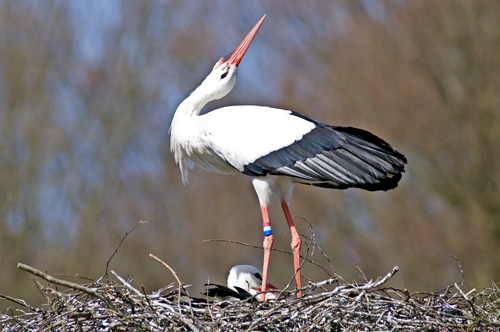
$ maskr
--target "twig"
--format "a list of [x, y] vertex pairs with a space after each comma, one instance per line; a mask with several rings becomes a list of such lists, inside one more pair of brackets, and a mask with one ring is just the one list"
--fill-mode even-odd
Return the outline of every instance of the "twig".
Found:
[[21, 306], [25, 307], [30, 310], [36, 312], [37, 310], [33, 307], [29, 305], [23, 300], [14, 298], [6, 295], [0, 294], [0, 297], [15, 303]]
[[[254, 245], [241, 242], [232, 240], [220, 239], [207, 239], [209, 240], [204, 240], [201, 242], [222, 242], [233, 243], [258, 249], [263, 249], [263, 247], [261, 246]], [[301, 255], [300, 257], [304, 259], [310, 263], [322, 269], [326, 273], [330, 276], [332, 276], [328, 272], [327, 270], [317, 263], [310, 259]], [[292, 255], [293, 255], [293, 252], [281, 249], [273, 248], [272, 247], [272, 251], [275, 251], [285, 253]]]
[[476, 290], [475, 289], [471, 290], [468, 294], [466, 294], [465, 294], [457, 284], [458, 283], [454, 283], [454, 285], [455, 287], [470, 306], [474, 315], [476, 316], [480, 316], [479, 315], [477, 312], [473, 302], [468, 298], [468, 295], [469, 294]]
[[313, 287], [312, 288], [311, 292], [317, 289], [317, 288], [324, 287], [322, 286], [333, 284], [333, 283], [338, 281], [339, 279], [335, 277], [319, 282], [315, 283], [310, 282], [309, 287]]
[[362, 275], [362, 276], [365, 281], [366, 282], [368, 283], [369, 281], [364, 273], [358, 265], [357, 264], [355, 265], [358, 270]]
[[90, 295], [98, 298], [105, 302], [110, 308], [120, 314], [120, 313], [110, 301], [105, 297], [93, 290], [82, 285], [55, 278], [51, 276], [29, 266], [21, 263], [18, 263], [17, 267], [22, 270], [26, 271], [47, 281], [51, 283], [70, 288], [75, 289]]
[[[378, 287], [386, 282], [396, 273], [399, 271], [399, 267], [395, 266], [392, 271], [385, 276], [379, 280], [375, 282], [369, 282], [365, 284], [360, 286], [352, 285], [342, 285], [338, 286], [333, 290], [329, 292], [321, 293], [324, 294], [337, 294], [341, 293], [348, 292], [355, 290], [361, 291], [358, 297], [364, 295], [365, 291]], [[318, 284], [324, 283], [328, 283], [330, 281], [326, 280]]]
[[151, 302], [148, 296], [147, 295], [146, 291], [144, 287], [144, 286], [141, 285], [142, 293], [142, 294], [146, 300], [149, 307], [155, 314], [157, 317], [157, 314], [155, 310], [153, 308], [151, 304]]
[[[307, 243], [306, 242], [307, 246], [306, 254], [299, 267], [294, 273], [285, 287], [280, 293], [278, 296], [279, 299], [286, 289], [288, 289], [294, 280], [296, 275], [297, 275], [298, 271], [300, 271], [306, 260], [309, 253], [310, 248], [312, 243]], [[297, 289], [293, 292], [297, 293], [303, 289], [301, 288], [299, 289], [295, 288]], [[302, 254], [301, 257], [303, 257]], [[304, 237], [306, 236], [301, 236]]]
[[399, 267], [397, 266], [395, 266], [391, 272], [390, 272], [385, 276], [379, 280], [373, 283], [368, 283], [362, 286], [356, 287], [356, 288], [360, 289], [364, 289], [364, 290], [378, 287], [386, 282], [399, 271]]
[[109, 264], [112, 259], [118, 251], [120, 247], [126, 238], [138, 225], [147, 223], [149, 221], [139, 221], [128, 231], [126, 231], [124, 236], [120, 242], [115, 250], [115, 252], [111, 255], [106, 264], [105, 272], [104, 276], [108, 275], [108, 270]]
[[[305, 219], [303, 219], [308, 225], [309, 228], [311, 233], [311, 237], [310, 242], [311, 240], [312, 249], [311, 256], [315, 255], [314, 254], [314, 250], [316, 246], [315, 235], [313, 227], [311, 223]], [[295, 218], [295, 215], [294, 216]]]
[[[331, 269], [333, 273], [335, 273], [335, 269], [334, 268], [329, 257], [328, 256], [316, 242], [315, 245], [322, 254], [329, 264]], [[294, 217], [297, 217], [308, 223], [309, 226], [312, 232], [313, 232], [313, 228], [311, 223], [305, 217], [297, 215], [294, 215]], [[333, 277], [333, 275], [331, 274], [323, 268], [323, 269], [327, 274], [328, 276]]]
[[42, 287], [37, 280], [36, 280], [32, 278], [33, 283], [37, 289], [37, 290], [47, 301], [47, 303], [50, 307], [50, 299], [46, 292], [42, 291]]
[[142, 297], [143, 295], [140, 291], [135, 288], [129, 283], [115, 272], [116, 271], [111, 270], [110, 272], [127, 288], [133, 292], [137, 295]]
[[463, 286], [465, 281], [465, 277], [463, 268], [460, 263], [460, 262], [456, 256], [450, 254], [451, 257], [454, 258], [458, 265], [459, 266], [462, 278], [461, 284], [460, 287], [462, 287]]
[[58, 274], [60, 273], [54, 273], [54, 276], [63, 277], [71, 278], [80, 279], [92, 282], [95, 282], [95, 280], [89, 277], [84, 276], [77, 274], [72, 275], [68, 274], [62, 274], [64, 273]]
[[175, 271], [166, 263], [153, 254], [149, 254], [149, 256], [164, 266], [169, 269], [176, 279], [179, 285], [178, 290], [178, 302], [179, 314], [181, 314], [180, 306], [181, 294], [181, 287], [185, 291], [187, 295], [187, 299], [191, 310], [191, 315], [194, 316], [191, 303], [190, 296], [188, 292], [183, 286], [184, 285], [180, 280]]

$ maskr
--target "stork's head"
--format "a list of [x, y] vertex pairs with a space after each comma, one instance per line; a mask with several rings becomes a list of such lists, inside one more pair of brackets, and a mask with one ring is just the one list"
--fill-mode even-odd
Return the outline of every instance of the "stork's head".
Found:
[[[227, 286], [235, 291], [235, 285], [253, 295], [257, 294], [261, 291], [262, 283], [262, 274], [260, 270], [253, 266], [249, 265], [237, 265], [232, 267], [229, 274], [227, 282]], [[276, 299], [279, 292], [272, 292], [266, 294], [266, 299]], [[268, 282], [266, 287], [270, 290], [277, 290], [277, 288]]]
[[221, 99], [229, 93], [235, 85], [236, 79], [237, 68], [263, 22], [266, 16], [265, 14], [262, 18], [247, 35], [234, 52], [220, 59], [215, 65], [212, 71], [201, 85], [211, 90], [211, 100]]

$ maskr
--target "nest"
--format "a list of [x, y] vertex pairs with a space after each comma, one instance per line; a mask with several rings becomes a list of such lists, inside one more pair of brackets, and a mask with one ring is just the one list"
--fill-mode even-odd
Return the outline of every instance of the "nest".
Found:
[[[112, 271], [116, 279], [106, 278], [96, 282], [76, 283], [58, 279], [20, 263], [18, 267], [48, 281], [47, 286], [38, 286], [48, 299], [48, 305], [43, 308], [34, 308], [23, 301], [4, 295], [0, 296], [21, 305], [23, 309], [14, 311], [9, 309], [7, 314], [0, 314], [0, 326], [3, 332], [10, 331], [271, 331], [454, 331], [500, 331], [500, 309], [499, 288], [495, 285], [481, 292], [474, 290], [465, 293], [462, 286], [456, 284], [438, 293], [423, 292], [411, 294], [407, 291], [384, 287], [384, 283], [398, 271], [397, 267], [380, 280], [363, 284], [352, 284], [333, 278], [317, 283], [311, 283], [303, 289], [304, 297], [296, 299], [291, 291], [279, 299], [263, 302], [252, 300], [215, 302], [208, 299], [191, 297], [172, 269], [179, 286], [172, 284], [150, 294], [135, 288], [127, 281]], [[328, 284], [336, 284], [335, 288], [328, 291], [322, 287]], [[64, 291], [58, 290], [58, 285], [66, 287]]]

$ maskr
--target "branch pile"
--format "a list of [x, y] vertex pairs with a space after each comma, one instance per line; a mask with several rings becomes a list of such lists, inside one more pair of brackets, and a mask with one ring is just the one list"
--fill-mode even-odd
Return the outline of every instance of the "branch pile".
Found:
[[[380, 280], [360, 285], [340, 282], [335, 278], [316, 283], [310, 283], [303, 291], [305, 295], [299, 299], [289, 296], [294, 292], [288, 292], [281, 299], [263, 302], [255, 301], [214, 302], [207, 298], [203, 299], [190, 297], [180, 280], [178, 287], [173, 284], [150, 294], [135, 288], [127, 281], [112, 271], [116, 279], [79, 284], [57, 279], [20, 263], [21, 268], [49, 282], [44, 286], [38, 283], [49, 304], [41, 308], [34, 308], [21, 300], [0, 294], [0, 298], [15, 302], [24, 308], [15, 311], [10, 308], [6, 314], [0, 314], [0, 325], [2, 332], [13, 331], [264, 331], [268, 330], [283, 331], [494, 331], [500, 331], [500, 291], [496, 285], [481, 292], [473, 290], [465, 293], [462, 286], [456, 284], [441, 292], [435, 293], [410, 293], [405, 290], [383, 287], [384, 283], [398, 271], [397, 267]], [[332, 282], [338, 285], [332, 290], [328, 291], [321, 287]], [[59, 290], [58, 286], [64, 286], [65, 290]]]

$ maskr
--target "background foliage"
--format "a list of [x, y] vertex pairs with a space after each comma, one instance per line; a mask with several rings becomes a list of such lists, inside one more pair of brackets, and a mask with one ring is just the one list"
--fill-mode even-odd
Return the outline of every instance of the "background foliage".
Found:
[[[450, 253], [456, 256], [464, 267], [466, 285], [480, 289], [500, 280], [500, 152], [497, 145], [500, 140], [500, 2], [490, 1], [272, 1], [232, 2], [218, 1], [16, 1], [0, 0], [0, 293], [26, 299], [35, 306], [45, 299], [35, 292], [31, 277], [15, 268], [19, 261], [54, 274], [79, 274], [98, 279], [123, 235], [139, 220], [148, 220], [128, 237], [110, 267], [150, 291], [173, 281], [173, 277], [148, 257], [149, 252], [158, 255], [199, 291], [207, 280], [223, 283], [230, 267], [239, 263], [261, 266], [262, 254], [259, 250], [228, 243], [201, 241], [220, 237], [258, 245], [262, 243], [261, 218], [255, 193], [248, 178], [216, 175], [197, 168], [191, 174], [190, 184], [184, 187], [169, 149], [168, 127], [176, 107], [198, 85], [220, 57], [230, 53], [265, 12], [268, 16], [240, 67], [238, 83], [230, 96], [208, 105], [207, 111], [224, 105], [253, 104], [292, 109], [331, 124], [361, 127], [383, 137], [408, 157], [409, 164], [399, 188], [387, 193], [370, 193], [357, 190], [335, 191], [296, 187], [291, 212], [312, 222], [318, 244], [330, 258], [335, 272], [349, 279], [359, 278], [358, 265], [370, 279], [379, 277], [397, 265], [402, 269], [391, 282], [400, 288], [438, 290], [461, 279], [460, 270]], [[285, 254], [273, 253], [270, 277], [275, 286], [284, 286], [292, 275], [292, 258]], [[277, 204], [270, 209], [277, 248], [290, 248], [286, 223]], [[321, 270], [306, 264], [303, 275], [318, 281], [328, 277]], [[307, 223], [296, 217], [299, 233], [310, 235]], [[317, 251], [312, 258], [327, 267], [328, 264]], [[12, 303], [0, 302], [1, 311]]]

